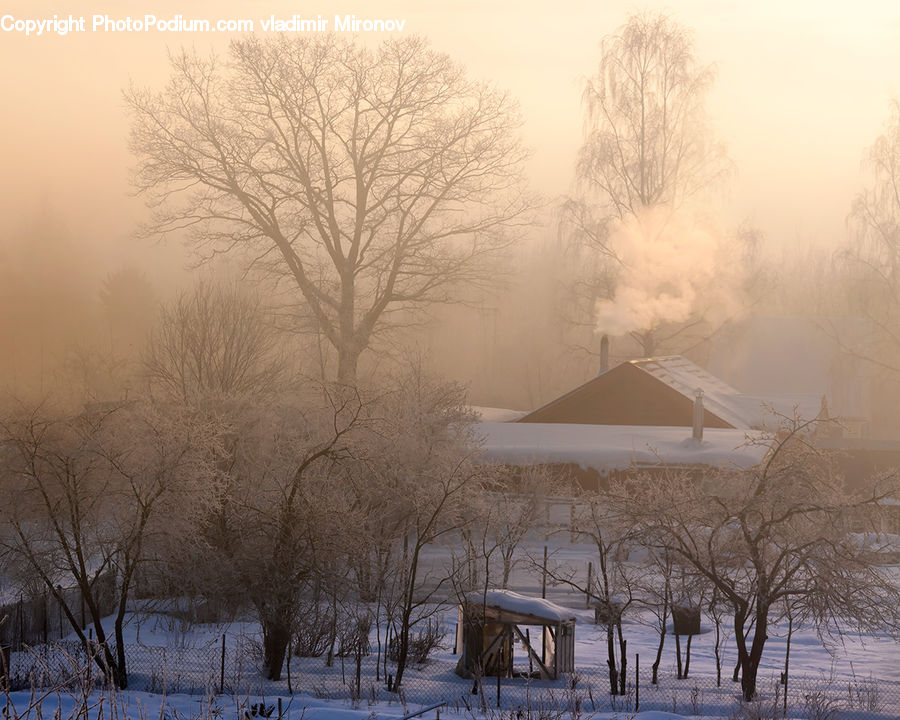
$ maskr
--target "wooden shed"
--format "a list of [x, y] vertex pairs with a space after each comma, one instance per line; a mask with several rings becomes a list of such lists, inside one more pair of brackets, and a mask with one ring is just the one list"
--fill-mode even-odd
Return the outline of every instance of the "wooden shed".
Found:
[[[475, 675], [509, 677], [528, 675], [535, 669], [541, 679], [556, 679], [559, 673], [574, 672], [575, 618], [574, 612], [543, 599], [529, 597], [507, 590], [468, 593], [459, 607], [459, 621], [457, 627], [457, 645], [461, 647], [461, 655], [456, 672], [465, 678]], [[514, 648], [519, 643], [525, 653], [518, 673], [514, 663]], [[533, 639], [528, 627], [541, 628]], [[539, 642], [540, 650], [536, 650], [532, 642]]]

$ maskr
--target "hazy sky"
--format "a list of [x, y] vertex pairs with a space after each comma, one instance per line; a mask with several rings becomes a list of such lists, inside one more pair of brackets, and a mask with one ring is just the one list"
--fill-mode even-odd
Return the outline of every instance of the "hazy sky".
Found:
[[[406, 19], [404, 33], [419, 33], [466, 65], [471, 75], [496, 82], [519, 98], [525, 122], [525, 138], [534, 151], [529, 170], [533, 187], [551, 198], [569, 191], [582, 129], [581, 87], [597, 63], [599, 39], [622, 24], [630, 10], [663, 9], [695, 31], [697, 56], [718, 66], [718, 78], [708, 104], [712, 119], [739, 171], [730, 187], [725, 213], [727, 222], [748, 218], [765, 232], [772, 247], [801, 242], [836, 242], [842, 238], [849, 203], [863, 181], [859, 160], [887, 119], [889, 98], [900, 95], [900, 3], [893, 1], [817, 2], [694, 0], [638, 4], [613, 0], [557, 0], [531, 3], [478, 1], [429, 3], [397, 0], [226, 3], [149, 0], [142, 2], [12, 2], [1, 11], [19, 18], [72, 14], [108, 13], [114, 17], [175, 14], [212, 20], [235, 17], [260, 20], [273, 12], [284, 18], [294, 13]], [[30, 37], [0, 32], [2, 123], [0, 177], [5, 229], [48, 207], [56, 211], [98, 264], [115, 267], [134, 258], [160, 266], [160, 252], [138, 250], [130, 234], [143, 209], [141, 201], [129, 197], [127, 127], [120, 90], [130, 82], [160, 86], [167, 74], [167, 50], [190, 44], [201, 50], [226, 47], [226, 34], [94, 33]]]

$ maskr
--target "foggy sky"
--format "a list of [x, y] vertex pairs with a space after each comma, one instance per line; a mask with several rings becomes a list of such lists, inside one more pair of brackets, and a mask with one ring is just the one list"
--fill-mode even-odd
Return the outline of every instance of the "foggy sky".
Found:
[[[152, 0], [128, 4], [15, 2], [2, 11], [25, 18], [54, 13], [181, 14], [191, 17], [250, 17], [354, 13], [361, 17], [405, 17], [405, 34], [419, 33], [467, 67], [471, 76], [490, 80], [511, 92], [521, 102], [526, 142], [535, 151], [529, 165], [532, 187], [552, 199], [571, 190], [575, 156], [582, 137], [581, 83], [597, 67], [599, 38], [619, 27], [634, 8], [664, 9], [695, 31], [697, 57], [718, 66], [718, 77], [708, 104], [714, 127], [727, 146], [738, 173], [729, 186], [725, 206], [725, 221], [750, 220], [766, 233], [770, 249], [808, 242], [834, 244], [843, 238], [849, 204], [863, 182], [859, 161], [887, 118], [889, 97], [900, 94], [900, 3], [892, 2], [752, 2], [712, 0], [676, 0], [670, 3], [575, 0], [523, 3], [474, 1], [433, 4], [400, 0], [230, 3]], [[0, 181], [4, 190], [0, 202], [6, 226], [49, 205], [79, 238], [100, 273], [128, 262], [144, 263], [155, 277], [176, 260], [179, 250], [162, 250], [130, 238], [135, 224], [145, 213], [142, 201], [129, 196], [128, 174], [132, 161], [127, 148], [128, 122], [120, 92], [131, 81], [160, 88], [168, 74], [167, 50], [191, 44], [202, 52], [225, 49], [226, 35], [153, 32], [32, 37], [0, 33], [2, 119]]]

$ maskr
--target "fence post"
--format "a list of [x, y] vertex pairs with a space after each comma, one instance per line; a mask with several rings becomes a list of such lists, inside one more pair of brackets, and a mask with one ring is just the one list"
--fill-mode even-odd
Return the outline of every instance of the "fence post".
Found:
[[20, 595], [17, 608], [18, 624], [18, 644], [17, 648], [20, 652], [24, 645], [24, 619], [23, 596]]
[[543, 549], [543, 555], [542, 578], [541, 596], [544, 600], [546, 597], [546, 581], [547, 569], [548, 549], [546, 544]]
[[224, 685], [225, 663], [225, 656], [226, 652], [225, 645], [226, 635], [222, 634], [221, 653], [220, 676], [220, 694], [224, 694]]
[[[11, 654], [11, 646], [0, 643], [0, 691], [7, 692], [10, 690], [10, 678], [11, 672], [10, 668]], [[11, 717], [11, 713], [8, 712], [9, 708], [7, 707], [6, 717]]]
[[42, 629], [43, 644], [47, 645], [48, 641], [49, 624], [48, 617], [49, 610], [48, 596], [45, 590], [43, 597]]
[[590, 560], [588, 563], [587, 581], [585, 593], [585, 608], [588, 609], [590, 608], [591, 591], [592, 575], [592, 563]]
[[636, 653], [635, 658], [635, 713], [639, 712], [639, 653]]

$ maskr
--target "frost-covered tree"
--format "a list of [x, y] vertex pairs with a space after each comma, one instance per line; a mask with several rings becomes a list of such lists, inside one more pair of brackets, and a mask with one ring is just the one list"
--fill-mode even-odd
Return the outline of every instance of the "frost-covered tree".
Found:
[[[211, 496], [209, 489], [214, 478], [215, 426], [183, 408], [134, 403], [88, 408], [77, 414], [53, 413], [47, 407], [21, 408], [0, 419], [0, 492], [5, 500], [0, 507], [0, 558], [41, 584], [58, 603], [77, 637], [111, 683], [123, 689], [128, 680], [123, 630], [137, 572], [148, 559], [148, 545], [165, 543], [164, 538], [187, 532], [195, 513], [201, 514]], [[89, 640], [78, 611], [67, 602], [66, 588], [78, 588], [94, 632], [94, 641]], [[100, 622], [110, 612], [113, 616], [113, 628]]]
[[223, 399], [205, 409], [222, 423], [224, 451], [219, 466], [216, 505], [199, 523], [199, 555], [216, 568], [213, 587], [204, 588], [214, 594], [221, 585], [229, 588], [237, 600], [250, 605], [262, 627], [265, 670], [269, 679], [279, 680], [301, 598], [319, 577], [330, 577], [329, 568], [339, 557], [346, 528], [342, 462], [348, 459], [364, 420], [364, 404], [357, 393], [346, 388], [325, 386], [316, 394], [300, 400], [261, 403], [252, 398]]
[[436, 601], [451, 584], [452, 572], [450, 568], [427, 570], [423, 567], [423, 551], [443, 538], [451, 537], [474, 521], [469, 505], [481, 494], [491, 470], [474, 462], [477, 445], [473, 433], [473, 417], [465, 402], [464, 393], [459, 386], [438, 382], [416, 371], [403, 377], [400, 389], [385, 397], [380, 404], [379, 436], [384, 439], [371, 450], [370, 469], [376, 482], [387, 482], [393, 494], [396, 510], [402, 518], [395, 554], [397, 558], [392, 619], [394, 627], [396, 667], [393, 689], [399, 690], [410, 659], [411, 632], [434, 613]]
[[752, 700], [756, 692], [757, 675], [770, 627], [785, 602], [803, 602], [819, 631], [839, 633], [851, 629], [900, 635], [900, 590], [876, 563], [877, 535], [852, 533], [851, 523], [863, 523], [877, 513], [879, 501], [888, 490], [878, 487], [852, 492], [846, 490], [831, 458], [812, 447], [808, 441], [809, 423], [793, 423], [774, 440], [764, 461], [757, 467], [742, 472], [714, 472], [701, 477], [673, 474], [635, 480], [628, 489], [627, 514], [641, 534], [642, 541], [659, 550], [671, 553], [674, 559], [712, 587], [719, 602], [727, 604], [731, 613], [744, 699]]

